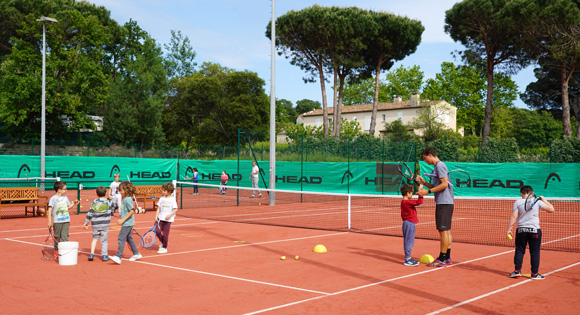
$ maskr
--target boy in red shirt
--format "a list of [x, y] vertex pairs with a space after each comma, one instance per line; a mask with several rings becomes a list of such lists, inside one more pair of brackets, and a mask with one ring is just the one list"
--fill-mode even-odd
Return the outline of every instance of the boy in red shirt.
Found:
[[[409, 184], [404, 184], [401, 189], [401, 193], [404, 199], [401, 202], [401, 216], [403, 220], [402, 231], [403, 231], [405, 259], [404, 264], [406, 266], [418, 266], [419, 262], [413, 259], [411, 256], [412, 249], [414, 245], [415, 235], [415, 225], [418, 221], [417, 212], [415, 207], [423, 203], [423, 196], [419, 196], [417, 200], [412, 200], [413, 192], [413, 186]], [[422, 185], [420, 185], [418, 190], [422, 189]]]

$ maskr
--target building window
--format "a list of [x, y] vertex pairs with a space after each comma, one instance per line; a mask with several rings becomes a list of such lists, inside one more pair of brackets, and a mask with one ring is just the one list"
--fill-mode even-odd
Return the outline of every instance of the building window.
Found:
[[382, 121], [385, 122], [386, 120], [386, 116], [384, 113], [382, 116]]
[[400, 111], [398, 113], [398, 120], [402, 121], [403, 119], [403, 113], [404, 112]]
[[365, 129], [363, 130], [370, 130], [371, 118], [371, 116], [365, 116], [365, 120], [364, 125], [365, 123]]
[[445, 123], [448, 124], [450, 123], [450, 114], [451, 113], [447, 112], [445, 114]]
[[317, 118], [316, 120], [315, 118], [315, 126], [318, 127], [321, 125], [321, 119]]

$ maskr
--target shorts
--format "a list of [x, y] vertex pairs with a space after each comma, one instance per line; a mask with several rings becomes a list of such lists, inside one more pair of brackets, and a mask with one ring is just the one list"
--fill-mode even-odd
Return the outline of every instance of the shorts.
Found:
[[436, 218], [436, 226], [437, 230], [443, 231], [447, 231], [451, 229], [452, 215], [453, 215], [454, 205], [452, 204], [439, 204], [441, 205], [436, 205], [436, 210], [435, 214]]

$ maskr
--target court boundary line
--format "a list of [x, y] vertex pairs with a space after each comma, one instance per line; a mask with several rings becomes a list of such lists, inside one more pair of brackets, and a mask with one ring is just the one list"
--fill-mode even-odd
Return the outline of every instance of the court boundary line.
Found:
[[137, 260], [135, 263], [150, 265], [160, 267], [172, 269], [189, 272], [201, 274], [218, 277], [236, 280], [272, 286], [295, 290], [324, 295], [328, 295], [332, 293], [330, 293], [301, 288], [273, 283], [266, 282], [225, 275], [208, 272], [197, 270], [171, 266], [154, 263]]
[[[450, 306], [431, 312], [426, 315], [438, 314], [444, 312], [457, 308], [470, 303], [504, 291], [521, 285], [526, 284], [535, 280], [529, 279], [516, 283], [500, 289], [472, 298]], [[580, 265], [580, 261], [575, 263], [556, 270], [550, 271], [544, 275], [549, 275]]]

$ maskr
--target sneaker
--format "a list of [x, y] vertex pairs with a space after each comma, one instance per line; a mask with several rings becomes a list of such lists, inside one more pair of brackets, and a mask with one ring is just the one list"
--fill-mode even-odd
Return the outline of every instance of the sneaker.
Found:
[[103, 262], [111, 260], [110, 259], [108, 255], [104, 255], [103, 257], [102, 255], [102, 260]]
[[253, 195], [251, 196], [249, 197], [251, 198], [255, 198], [255, 196]]
[[120, 263], [122, 262], [120, 257], [116, 256], [111, 256], [110, 259], [114, 262], [118, 264], [122, 264]]
[[545, 276], [542, 275], [538, 273], [534, 274], [532, 274], [531, 277], [532, 280], [541, 280], [545, 279]]
[[514, 271], [510, 274], [509, 275], [510, 278], [515, 278], [520, 277], [522, 276], [520, 271]]
[[450, 258], [446, 260], [446, 265], [452, 265], [453, 263], [451, 259]]
[[262, 194], [260, 194], [258, 198], [262, 198]]
[[447, 263], [446, 260], [442, 261], [441, 261], [438, 259], [432, 262], [427, 264], [428, 267], [446, 267]]
[[162, 247], [160, 247], [157, 253], [162, 254], [166, 253], [168, 252], [166, 248]]
[[94, 254], [91, 253], [88, 257], [88, 261], [93, 261], [94, 259]]
[[129, 261], [135, 261], [143, 257], [142, 256], [139, 252], [137, 255], [133, 255], [133, 256], [129, 258]]
[[406, 260], [405, 259], [404, 264], [406, 266], [419, 266], [420, 263], [417, 261], [411, 258], [410, 258]]

